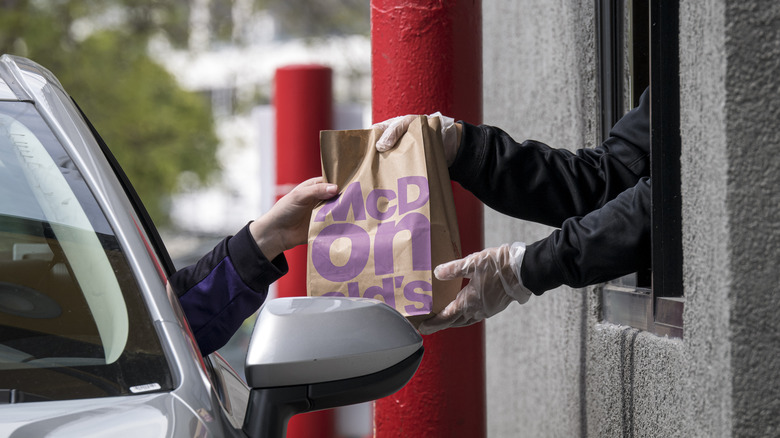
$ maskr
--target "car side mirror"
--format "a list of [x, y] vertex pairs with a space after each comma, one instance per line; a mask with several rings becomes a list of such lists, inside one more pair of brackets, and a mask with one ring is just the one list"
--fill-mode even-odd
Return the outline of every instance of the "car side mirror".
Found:
[[402, 388], [415, 373], [422, 359], [424, 349], [421, 336], [401, 314], [377, 300], [334, 297], [296, 297], [270, 300], [260, 310], [250, 341], [246, 361], [245, 375], [251, 392], [243, 429], [249, 437], [285, 437], [288, 420], [296, 414], [364, 402], [387, 396]]

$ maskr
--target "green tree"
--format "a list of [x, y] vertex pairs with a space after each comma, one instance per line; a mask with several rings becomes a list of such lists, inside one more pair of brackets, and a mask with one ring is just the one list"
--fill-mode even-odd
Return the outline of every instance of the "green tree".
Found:
[[103, 64], [100, 69], [86, 68], [71, 71], [65, 75], [66, 86], [76, 90], [72, 94], [87, 113], [91, 120], [113, 151], [155, 220], [166, 224], [166, 202], [170, 194], [175, 193], [179, 174], [186, 171], [198, 176], [200, 181], [205, 181], [218, 170], [216, 155], [218, 141], [215, 134], [211, 112], [200, 95], [182, 90], [166, 70], [154, 62], [141, 50], [129, 50], [122, 43], [124, 37], [116, 32], [103, 32], [92, 36], [84, 42], [74, 61], [81, 66], [91, 66], [97, 59]]
[[[187, 47], [189, 31], [190, 0], [0, 0], [0, 52], [28, 57], [51, 70], [83, 109], [119, 160], [156, 223], [163, 225], [168, 223], [166, 203], [177, 190], [177, 178], [184, 172], [197, 176], [197, 181], [204, 184], [219, 171], [215, 153], [218, 143], [208, 105], [199, 95], [182, 90], [171, 76], [147, 55], [149, 37], [162, 34], [177, 48]], [[283, 36], [310, 38], [341, 34], [369, 34], [369, 0], [247, 0], [255, 10], [269, 10], [279, 22]], [[210, 0], [209, 5], [213, 43], [231, 42], [233, 25], [232, 6], [236, 0]]]
[[[54, 1], [0, 0], [0, 52], [28, 57], [51, 70], [88, 116], [121, 164], [156, 223], [163, 226], [169, 222], [166, 205], [171, 195], [176, 192], [178, 176], [185, 171], [197, 176], [200, 182], [205, 182], [219, 170], [216, 158], [217, 140], [210, 111], [202, 96], [181, 89], [171, 75], [147, 55], [147, 40], [156, 25], [150, 17], [166, 17], [153, 11], [155, 0], [94, 1], [86, 0]], [[100, 26], [100, 16], [117, 12], [126, 19], [78, 41], [74, 35], [74, 24], [81, 20], [90, 20]], [[169, 21], [169, 27], [176, 28], [174, 21]]]

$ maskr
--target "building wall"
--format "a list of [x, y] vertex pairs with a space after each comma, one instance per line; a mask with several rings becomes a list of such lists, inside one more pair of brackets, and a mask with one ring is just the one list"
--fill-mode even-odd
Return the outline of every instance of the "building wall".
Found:
[[[780, 436], [780, 319], [776, 314], [780, 299], [780, 272], [777, 267], [780, 256], [780, 135], [777, 128], [780, 120], [780, 3], [767, 1], [728, 1], [711, 12], [726, 18], [721, 31], [722, 50], [715, 57], [711, 53], [713, 48], [694, 37], [688, 40], [692, 55], [704, 60], [713, 58], [718, 61], [716, 68], [701, 71], [696, 58], [691, 59], [691, 72], [696, 73], [721, 73], [722, 80], [693, 77], [684, 83], [691, 89], [687, 97], [695, 104], [702, 103], [705, 110], [712, 108], [722, 119], [723, 141], [712, 144], [690, 142], [684, 145], [683, 158], [692, 171], [699, 172], [707, 168], [707, 162], [719, 163], [726, 171], [713, 177], [724, 189], [722, 210], [702, 211], [693, 203], [687, 212], [695, 221], [717, 214], [726, 231], [723, 235], [701, 237], [710, 247], [721, 239], [725, 241], [726, 267], [729, 277], [723, 283], [711, 285], [722, 291], [718, 296], [729, 306], [730, 367], [732, 420], [734, 433], [743, 436]], [[705, 192], [706, 182], [691, 177], [683, 187], [693, 202], [712, 194]], [[715, 269], [705, 260], [702, 264], [690, 266], [687, 278], [693, 284]], [[694, 117], [688, 116], [692, 133], [707, 133], [711, 128], [710, 123], [696, 123]], [[710, 7], [690, 6], [690, 18], [709, 17]], [[701, 303], [710, 300], [708, 287], [697, 287]], [[710, 82], [723, 83], [715, 92], [701, 88]], [[706, 95], [709, 99], [699, 103], [692, 96]], [[699, 246], [693, 246], [689, 252], [693, 259]], [[715, 15], [711, 22], [715, 26], [722, 18]], [[698, 151], [707, 161], [701, 161], [695, 156]], [[693, 113], [698, 106], [691, 106], [689, 113]]]
[[[592, 20], [592, 7], [576, 1], [548, 2], [483, 0], [484, 122], [500, 127], [517, 139], [533, 138], [558, 147], [574, 148], [592, 145], [597, 133], [595, 65], [595, 40], [589, 24]], [[581, 360], [592, 312], [587, 294], [561, 289], [531, 300], [523, 306], [514, 304], [486, 322], [488, 437], [579, 436], [581, 429], [581, 397], [585, 387], [580, 378], [587, 364]], [[485, 207], [485, 245], [493, 246], [518, 240], [532, 242], [548, 235], [551, 229], [506, 217]]]
[[[773, 316], [779, 300], [780, 222], [780, 135], [776, 129], [780, 114], [780, 3], [754, 0], [680, 0], [682, 178], [685, 311], [685, 339], [670, 339], [599, 321], [599, 289], [554, 289], [522, 306], [515, 304], [486, 322], [488, 437], [777, 436], [780, 414], [780, 318]], [[599, 131], [594, 3], [571, 0], [552, 2], [483, 0], [484, 64], [484, 122], [504, 129], [519, 140], [531, 138], [562, 148], [592, 147]], [[485, 239], [487, 247], [519, 240], [531, 243], [550, 234], [549, 228], [509, 218], [485, 208]]]

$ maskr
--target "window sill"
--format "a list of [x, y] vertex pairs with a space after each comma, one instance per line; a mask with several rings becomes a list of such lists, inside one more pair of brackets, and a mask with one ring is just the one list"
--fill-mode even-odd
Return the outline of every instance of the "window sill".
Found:
[[609, 283], [604, 285], [601, 291], [602, 306], [601, 317], [602, 321], [628, 326], [662, 336], [677, 338], [683, 338], [683, 312], [685, 301], [685, 297], [653, 297], [652, 289], [646, 288]]

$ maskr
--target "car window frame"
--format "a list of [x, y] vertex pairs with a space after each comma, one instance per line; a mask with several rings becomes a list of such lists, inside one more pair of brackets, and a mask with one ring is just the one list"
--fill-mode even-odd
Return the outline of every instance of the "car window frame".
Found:
[[[223, 357], [216, 352], [201, 357], [200, 365], [203, 369], [209, 381], [212, 392], [216, 395], [221, 411], [231, 426], [239, 430], [243, 425], [249, 398], [249, 389], [245, 382]], [[120, 164], [94, 126], [75, 100], [71, 98], [74, 105], [77, 109], [96, 141], [123, 189], [142, 226], [144, 231], [148, 237], [149, 250], [155, 252], [160, 263], [161, 275], [166, 281], [176, 270], [175, 266], [154, 223], [140, 198]], [[185, 331], [191, 339], [193, 345], [197, 348], [197, 343], [184, 314], [175, 296], [169, 292], [169, 301], [175, 313], [185, 326]]]
[[118, 161], [94, 126], [75, 100], [72, 97], [71, 100], [92, 134], [118, 180], [136, 214], [142, 228], [148, 238], [148, 242], [157, 257], [162, 269], [162, 273], [166, 281], [176, 270], [174, 264], [152, 219], [136, 191]]

